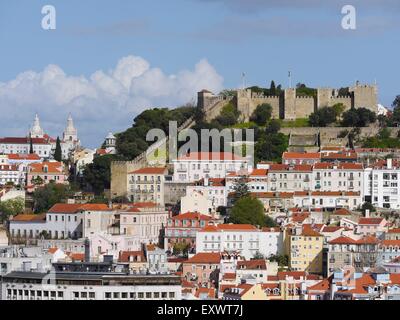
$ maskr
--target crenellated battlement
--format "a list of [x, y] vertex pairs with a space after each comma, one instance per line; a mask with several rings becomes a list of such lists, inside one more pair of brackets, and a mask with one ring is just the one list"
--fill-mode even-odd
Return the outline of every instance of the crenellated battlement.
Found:
[[359, 108], [364, 107], [376, 113], [378, 101], [377, 94], [378, 90], [376, 85], [360, 84], [357, 82], [354, 87], [348, 87], [349, 95], [338, 95], [339, 90], [327, 87], [318, 88], [315, 96], [296, 95], [296, 88], [285, 89], [281, 95], [274, 95], [268, 96], [263, 93], [253, 92], [249, 89], [241, 89], [235, 90], [235, 96], [214, 95], [211, 91], [204, 90], [198, 93], [198, 107], [205, 111], [207, 120], [211, 120], [218, 116], [223, 107], [229, 102], [233, 102], [236, 107], [241, 113], [243, 121], [248, 121], [257, 106], [263, 103], [269, 103], [272, 107], [272, 117], [281, 119], [294, 120], [297, 118], [305, 118], [320, 108], [328, 106], [329, 107], [341, 102], [346, 110], [353, 108]]

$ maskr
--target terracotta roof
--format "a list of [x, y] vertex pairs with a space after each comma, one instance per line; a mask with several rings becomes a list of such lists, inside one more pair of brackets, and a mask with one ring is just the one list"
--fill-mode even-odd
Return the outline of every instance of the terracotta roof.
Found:
[[192, 153], [182, 156], [178, 158], [178, 161], [198, 160], [202, 160], [207, 161], [205, 160], [224, 161], [239, 161], [247, 160], [244, 158], [236, 155], [236, 154], [225, 152], [192, 152]]
[[85, 254], [83, 253], [68, 253], [68, 256], [74, 261], [84, 261], [85, 259]]
[[222, 279], [225, 280], [235, 280], [236, 278], [236, 274], [234, 273], [224, 273]]
[[384, 219], [382, 218], [360, 218], [358, 224], [361, 225], [377, 225], [381, 224]]
[[239, 261], [237, 263], [237, 269], [246, 270], [267, 270], [266, 261], [261, 259], [256, 259], [258, 260]]
[[285, 159], [320, 159], [321, 157], [320, 153], [309, 153], [291, 152], [284, 152], [282, 158]]
[[128, 174], [155, 174], [162, 175], [166, 174], [167, 170], [165, 167], [145, 167], [147, 168], [142, 168], [131, 172]]
[[268, 172], [268, 170], [264, 169], [254, 169], [250, 174], [250, 176], [266, 176]]
[[49, 248], [47, 252], [51, 254], [53, 254], [59, 249], [56, 247], [52, 248]]
[[329, 233], [338, 231], [342, 229], [342, 227], [338, 226], [324, 226], [324, 229], [323, 227], [322, 232], [324, 232], [325, 234], [325, 232]]
[[308, 218], [309, 218], [310, 214], [309, 212], [297, 212], [292, 214], [291, 219], [294, 223], [295, 222], [301, 223]]
[[82, 211], [110, 211], [109, 207], [105, 204], [66, 204], [58, 203], [51, 207], [48, 212], [51, 213], [76, 213]]
[[9, 221], [12, 222], [37, 222], [44, 223], [46, 219], [46, 214], [34, 215], [36, 214], [20, 214], [18, 215], [13, 217], [13, 219]]
[[325, 279], [320, 282], [316, 284], [309, 287], [308, 286], [308, 291], [329, 291], [331, 286], [330, 283], [331, 282], [327, 279]]
[[197, 212], [189, 212], [181, 214], [180, 214], [171, 218], [173, 220], [208, 220], [206, 221], [213, 219], [210, 216], [201, 214]]
[[197, 254], [190, 258], [185, 262], [184, 261], [185, 264], [190, 263], [195, 263], [214, 264], [219, 264], [221, 260], [221, 256], [220, 253], [197, 253]]
[[312, 166], [310, 165], [295, 165], [277, 164], [274, 164], [270, 165], [269, 171], [280, 171], [307, 172], [312, 172]]
[[118, 261], [124, 263], [133, 262], [135, 261], [131, 261], [131, 259], [132, 257], [137, 259], [139, 256], [140, 260], [135, 262], [146, 262], [146, 259], [143, 252], [141, 251], [122, 251], [119, 253], [119, 257]]
[[39, 160], [41, 159], [38, 155], [34, 153], [35, 154], [8, 154], [8, 159], [13, 160]]
[[333, 213], [333, 215], [351, 215], [351, 212], [348, 210], [344, 208], [340, 208], [342, 209], [335, 210]]
[[0, 144], [30, 144], [30, 140], [32, 140], [32, 143], [35, 144], [50, 144], [49, 141], [49, 139], [41, 138], [34, 138], [30, 139], [29, 137], [6, 137], [4, 138], [0, 138]]
[[[46, 173], [47, 174], [58, 174], [63, 172], [64, 168], [64, 167], [63, 163], [59, 162], [43, 162], [41, 163], [34, 163], [29, 165], [29, 173], [34, 174]], [[45, 168], [47, 168], [47, 171], [45, 171]]]
[[400, 233], [400, 228], [393, 228], [395, 229], [391, 229], [386, 232], [388, 233]]
[[304, 226], [303, 224], [302, 234], [301, 234], [302, 236], [313, 237], [322, 237], [322, 235], [313, 228], [312, 225], [306, 224]]
[[363, 169], [363, 165], [359, 163], [337, 163], [324, 162], [320, 163], [316, 163], [314, 166], [314, 169], [320, 170], [324, 170], [332, 169], [335, 167], [339, 170], [361, 170]]
[[345, 236], [341, 236], [339, 237], [334, 239], [328, 242], [331, 244], [357, 244], [357, 240], [355, 240], [351, 238]]
[[391, 246], [395, 247], [397, 247], [395, 246], [400, 247], [400, 240], [384, 240], [379, 244], [382, 246], [388, 247]]
[[132, 207], [141, 208], [151, 208], [159, 206], [156, 204], [158, 203], [152, 202], [136, 202], [138, 203], [134, 203], [133, 202]]

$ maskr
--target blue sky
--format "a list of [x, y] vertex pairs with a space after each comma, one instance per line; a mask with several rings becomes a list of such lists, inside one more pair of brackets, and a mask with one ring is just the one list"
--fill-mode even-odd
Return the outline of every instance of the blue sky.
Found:
[[[129, 126], [135, 115], [147, 107], [180, 105], [195, 98], [196, 90], [205, 87], [215, 90], [240, 86], [242, 72], [246, 72], [246, 85], [268, 86], [272, 79], [287, 87], [287, 71], [292, 70], [294, 83], [302, 82], [312, 86], [328, 86], [337, 87], [350, 85], [357, 80], [367, 83], [378, 82], [381, 103], [388, 107], [400, 91], [397, 78], [399, 73], [398, 54], [400, 47], [399, 1], [385, 0], [318, 1], [314, 0], [178, 0], [161, 1], [95, 0], [75, 1], [3, 0], [0, 4], [0, 106], [3, 116], [0, 120], [0, 136], [26, 134], [35, 112], [40, 114], [44, 129], [54, 136], [60, 135], [68, 113], [72, 113], [84, 144], [93, 147], [98, 146], [108, 131], [117, 132]], [[357, 10], [357, 30], [342, 30], [341, 25], [341, 9], [343, 4], [353, 4]], [[47, 4], [54, 5], [57, 11], [57, 30], [46, 31], [41, 28], [41, 8]]]

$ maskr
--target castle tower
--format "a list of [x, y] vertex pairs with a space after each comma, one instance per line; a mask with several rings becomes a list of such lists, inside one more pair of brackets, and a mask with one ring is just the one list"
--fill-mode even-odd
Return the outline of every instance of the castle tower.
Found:
[[357, 108], [366, 108], [374, 112], [377, 112], [378, 108], [378, 89], [377, 85], [363, 85], [358, 82], [357, 82], [355, 86], [349, 88], [350, 92], [353, 92], [354, 100], [354, 107]]
[[74, 126], [72, 116], [70, 113], [67, 120], [67, 125], [63, 133], [63, 140], [64, 142], [68, 141], [75, 142], [73, 141], [78, 141], [77, 130]]
[[44, 134], [44, 132], [40, 125], [40, 121], [38, 116], [39, 115], [35, 114], [34, 122], [29, 134], [31, 138], [43, 138]]
[[284, 119], [287, 120], [295, 120], [296, 118], [296, 89], [292, 88], [290, 88], [284, 90]]

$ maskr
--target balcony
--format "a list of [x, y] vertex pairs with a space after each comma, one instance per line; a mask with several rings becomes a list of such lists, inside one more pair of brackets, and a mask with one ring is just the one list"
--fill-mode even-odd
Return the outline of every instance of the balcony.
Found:
[[348, 180], [353, 181], [354, 180], [354, 176], [350, 176], [349, 175]]
[[187, 168], [179, 168], [175, 171], [180, 172], [187, 172]]

